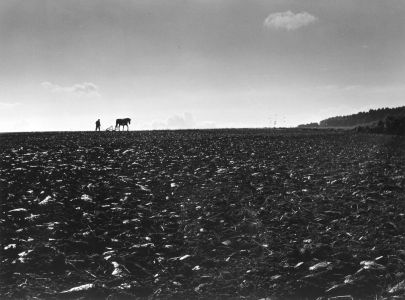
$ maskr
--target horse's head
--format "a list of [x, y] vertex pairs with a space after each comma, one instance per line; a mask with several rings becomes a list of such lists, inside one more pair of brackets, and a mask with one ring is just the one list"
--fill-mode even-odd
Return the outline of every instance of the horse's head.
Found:
[[131, 119], [129, 117], [128, 119], [128, 123], [130, 124], [131, 123]]

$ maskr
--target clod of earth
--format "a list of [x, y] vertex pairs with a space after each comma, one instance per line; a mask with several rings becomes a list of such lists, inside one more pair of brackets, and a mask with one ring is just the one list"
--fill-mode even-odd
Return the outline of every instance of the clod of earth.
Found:
[[0, 134], [0, 299], [180, 299], [242, 298], [251, 299], [398, 299], [405, 297], [405, 137], [339, 131], [302, 131], [294, 129], [285, 131], [261, 130], [220, 130], [129, 132], [124, 135], [83, 132]]

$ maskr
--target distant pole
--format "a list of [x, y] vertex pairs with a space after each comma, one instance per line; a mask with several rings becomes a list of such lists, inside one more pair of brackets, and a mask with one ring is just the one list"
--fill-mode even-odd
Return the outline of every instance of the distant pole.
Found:
[[271, 115], [269, 118], [269, 122], [270, 126], [271, 127], [275, 128], [277, 124], [277, 114], [273, 114], [275, 115]]

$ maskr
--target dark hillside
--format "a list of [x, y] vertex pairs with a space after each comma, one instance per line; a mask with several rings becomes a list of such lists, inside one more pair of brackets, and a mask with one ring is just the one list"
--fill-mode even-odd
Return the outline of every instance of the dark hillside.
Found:
[[389, 108], [371, 109], [367, 112], [358, 112], [360, 113], [344, 116], [339, 116], [333, 117], [323, 120], [319, 122], [320, 127], [349, 127], [361, 125], [380, 121], [386, 119], [388, 116], [395, 117], [405, 116], [405, 106], [394, 108]]
[[363, 126], [360, 126], [356, 127], [356, 131], [360, 132], [377, 133], [390, 134], [401, 135], [405, 135], [405, 116], [399, 116], [395, 117], [391, 116], [387, 116], [384, 120], [380, 120], [377, 122]]

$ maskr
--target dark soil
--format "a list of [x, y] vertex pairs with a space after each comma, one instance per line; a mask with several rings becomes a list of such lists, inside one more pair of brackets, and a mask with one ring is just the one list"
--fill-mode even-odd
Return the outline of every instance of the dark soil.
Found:
[[405, 293], [405, 137], [333, 131], [265, 130], [189, 131], [33, 133], [0, 134], [0, 234], [0, 299], [212, 299], [235, 298], [258, 299], [403, 299]]

